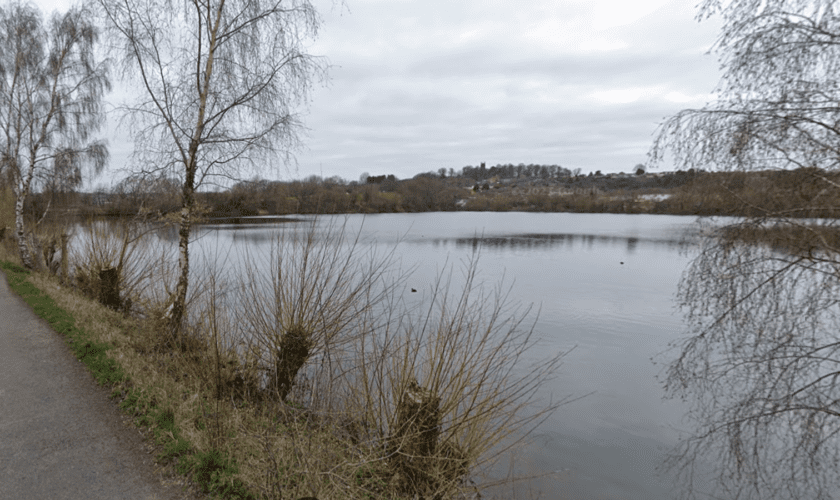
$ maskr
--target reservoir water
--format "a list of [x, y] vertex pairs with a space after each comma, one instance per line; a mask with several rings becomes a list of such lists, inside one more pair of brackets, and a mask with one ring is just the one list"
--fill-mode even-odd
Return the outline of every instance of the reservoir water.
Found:
[[[522, 304], [534, 304], [539, 313], [534, 332], [541, 340], [540, 353], [574, 349], [565, 357], [557, 377], [539, 393], [542, 398], [583, 397], [563, 406], [542, 424], [515, 463], [519, 473], [542, 475], [529, 484], [543, 491], [541, 497], [595, 500], [652, 500], [673, 498], [680, 490], [667, 475], [656, 473], [667, 451], [676, 444], [683, 427], [684, 406], [680, 401], [663, 400], [663, 390], [656, 376], [672, 354], [663, 352], [682, 332], [682, 319], [673, 301], [679, 279], [695, 251], [697, 241], [688, 236], [695, 226], [695, 217], [605, 214], [456, 212], [452, 213], [394, 214], [337, 216], [351, 234], [360, 233], [360, 244], [384, 251], [394, 249], [403, 268], [417, 267], [406, 285], [422, 297], [446, 263], [458, 265], [469, 258], [476, 245], [480, 245], [479, 278], [490, 286], [504, 278], [513, 287], [511, 297]], [[238, 224], [207, 224], [196, 227], [193, 255], [235, 260], [247, 252], [267, 247], [288, 222], [242, 221]], [[454, 285], [460, 274], [453, 273]]]

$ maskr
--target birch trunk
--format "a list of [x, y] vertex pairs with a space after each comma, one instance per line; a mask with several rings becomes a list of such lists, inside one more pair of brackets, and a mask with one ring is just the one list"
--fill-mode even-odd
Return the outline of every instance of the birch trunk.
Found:
[[22, 181], [22, 185], [18, 186], [15, 208], [15, 219], [16, 233], [20, 258], [23, 265], [28, 269], [34, 269], [34, 263], [30, 249], [27, 243], [27, 237], [24, 218], [24, 211], [25, 201], [29, 191], [34, 172], [34, 163], [29, 168], [25, 177]]
[[181, 213], [181, 217], [179, 231], [179, 267], [180, 273], [175, 292], [175, 295], [170, 318], [170, 326], [174, 337], [179, 338], [185, 311], [185, 306], [188, 287], [189, 273], [189, 240], [192, 220], [191, 213], [191, 207], [183, 206]]
[[[198, 154], [205, 125], [205, 115], [208, 95], [209, 95], [214, 58], [214, 54], [217, 46], [217, 35], [225, 2], [222, 0], [215, 13], [215, 19], [211, 31], [207, 57], [200, 89], [198, 114], [195, 130], [185, 158], [185, 176], [182, 195], [182, 208], [179, 232], [179, 260], [180, 274], [175, 294], [170, 321], [171, 329], [176, 338], [180, 336], [184, 316], [189, 277], [189, 241], [193, 211], [195, 206], [194, 197], [196, 172], [198, 167]], [[208, 11], [208, 21], [210, 20]]]

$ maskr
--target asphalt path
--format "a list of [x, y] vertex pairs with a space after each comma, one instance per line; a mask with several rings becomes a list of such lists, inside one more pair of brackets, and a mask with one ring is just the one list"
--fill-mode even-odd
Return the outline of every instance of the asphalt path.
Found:
[[109, 391], [97, 385], [85, 367], [74, 357], [61, 336], [52, 330], [9, 288], [4, 274], [0, 271], [0, 499], [28, 500], [33, 499], [191, 499], [196, 498], [173, 481], [166, 481], [156, 467], [141, 433], [134, 427], [109, 398]]

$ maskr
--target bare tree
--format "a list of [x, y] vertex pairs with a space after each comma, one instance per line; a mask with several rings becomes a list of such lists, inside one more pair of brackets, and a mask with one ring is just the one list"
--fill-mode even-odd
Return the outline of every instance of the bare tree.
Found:
[[690, 400], [696, 430], [673, 454], [670, 464], [692, 479], [700, 462], [715, 463], [718, 480], [727, 498], [835, 498], [840, 488], [840, 285], [840, 242], [836, 219], [805, 219], [835, 213], [840, 195], [840, 87], [835, 79], [840, 69], [840, 15], [836, 2], [821, 0], [705, 0], [700, 7], [699, 20], [716, 14], [723, 19], [723, 30], [714, 48], [725, 70], [713, 102], [700, 109], [685, 110], [668, 119], [660, 129], [650, 155], [653, 162], [661, 162], [669, 151], [678, 167], [752, 171], [795, 169], [788, 195], [796, 207], [779, 210], [768, 190], [768, 173], [746, 178], [754, 190], [769, 192], [760, 205], [752, 201], [748, 212], [761, 215], [712, 228], [702, 249], [683, 276], [678, 295], [688, 317], [688, 334], [674, 345], [676, 356], [665, 369], [667, 393]]
[[713, 50], [719, 53], [725, 71], [716, 92], [717, 99], [703, 108], [685, 110], [667, 120], [661, 128], [651, 153], [653, 161], [661, 161], [666, 151], [672, 151], [677, 163], [686, 168], [759, 169], [809, 167], [837, 169], [840, 151], [840, 86], [834, 76], [840, 68], [840, 14], [832, 1], [772, 0], [737, 0], [730, 2], [707, 0], [701, 4], [699, 19], [719, 14], [724, 20], [723, 30]]
[[122, 75], [140, 87], [142, 97], [122, 108], [131, 121], [136, 148], [135, 163], [141, 171], [151, 173], [170, 172], [181, 180], [181, 211], [179, 223], [180, 275], [172, 300], [171, 323], [174, 332], [180, 329], [186, 300], [189, 274], [189, 239], [196, 208], [195, 193], [203, 184], [236, 178], [245, 165], [266, 165], [278, 155], [289, 160], [289, 153], [297, 144], [301, 123], [294, 109], [306, 102], [313, 82], [324, 74], [324, 65], [306, 52], [305, 40], [316, 35], [321, 20], [309, 0], [192, 0], [177, 2], [166, 0], [99, 0], [122, 65]]
[[21, 260], [26, 267], [34, 267], [31, 249], [27, 243], [27, 232], [24, 214], [24, 205], [38, 171], [50, 171], [66, 180], [70, 171], [81, 172], [82, 164], [91, 163], [97, 172], [104, 168], [108, 155], [104, 143], [90, 140], [92, 134], [98, 130], [102, 122], [101, 97], [109, 88], [106, 65], [95, 60], [94, 51], [98, 36], [97, 29], [90, 23], [91, 13], [76, 7], [63, 14], [53, 14], [48, 26], [43, 25], [41, 13], [33, 6], [17, 2], [0, 9], [0, 41], [4, 49], [0, 52], [0, 128], [3, 134], [0, 167], [11, 178], [16, 198], [15, 212], [16, 232]]

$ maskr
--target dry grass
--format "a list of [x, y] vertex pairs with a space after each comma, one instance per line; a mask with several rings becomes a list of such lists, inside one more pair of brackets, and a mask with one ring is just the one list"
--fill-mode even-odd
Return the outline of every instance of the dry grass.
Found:
[[[433, 299], [420, 310], [402, 306], [395, 292], [406, 275], [393, 267], [391, 255], [361, 255], [356, 241], [337, 226], [316, 235], [315, 226], [279, 238], [269, 259], [270, 275], [260, 275], [253, 259], [245, 282], [232, 286], [211, 273], [192, 302], [185, 343], [172, 349], [161, 334], [165, 304], [148, 293], [142, 317], [125, 315], [94, 302], [77, 291], [62, 288], [55, 277], [34, 274], [30, 279], [87, 329], [93, 339], [114, 346], [107, 354], [122, 366], [128, 381], [113, 390], [122, 407], [158, 442], [159, 461], [198, 480], [202, 487], [227, 497], [292, 498], [473, 498], [481, 485], [480, 477], [513, 439], [521, 437], [555, 407], [534, 407], [536, 389], [554, 372], [562, 354], [550, 356], [535, 369], [523, 368], [522, 356], [536, 343], [525, 320], [529, 310], [513, 308], [507, 292], [501, 285], [487, 291], [477, 279], [477, 259], [465, 263], [463, 286], [453, 286], [451, 274], [441, 276], [432, 291]], [[305, 335], [307, 349], [291, 367], [284, 354], [290, 333]], [[125, 234], [117, 234], [118, 250], [127, 255]], [[161, 278], [147, 272], [135, 289], [144, 291], [144, 281]], [[113, 250], [93, 254], [113, 259]]]
[[274, 241], [268, 255], [250, 256], [238, 285], [241, 337], [248, 340], [250, 349], [259, 355], [259, 361], [268, 375], [269, 388], [280, 401], [286, 400], [295, 383], [295, 379], [305, 364], [318, 366], [302, 374], [310, 377], [307, 395], [298, 390], [298, 402], [311, 410], [332, 411], [334, 407], [332, 400], [337, 388], [333, 387], [336, 372], [343, 372], [342, 361], [346, 361], [350, 349], [363, 340], [366, 330], [358, 328], [363, 320], [386, 309], [384, 305], [403, 287], [407, 274], [396, 269], [393, 250], [385, 255], [363, 254], [358, 239], [347, 234], [344, 227], [331, 223], [324, 227], [314, 220], [302, 228], [286, 226]]
[[116, 270], [119, 291], [118, 308], [124, 311], [146, 315], [165, 301], [168, 294], [165, 286], [173, 277], [172, 260], [158, 240], [146, 236], [160, 227], [155, 225], [131, 219], [122, 219], [115, 221], [89, 220], [79, 226], [74, 237], [76, 241], [69, 253], [74, 285], [90, 297], [99, 298], [102, 292], [100, 273], [107, 269]]

